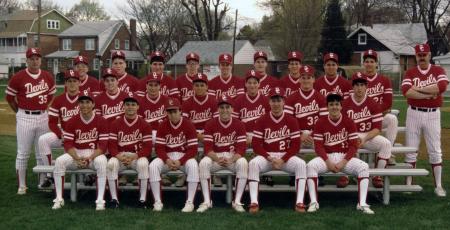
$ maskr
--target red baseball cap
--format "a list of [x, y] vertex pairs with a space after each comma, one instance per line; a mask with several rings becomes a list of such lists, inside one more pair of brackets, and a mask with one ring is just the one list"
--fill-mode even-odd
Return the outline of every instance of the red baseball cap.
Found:
[[307, 65], [303, 65], [300, 69], [300, 75], [306, 74], [310, 75], [314, 75], [315, 71], [315, 69], [311, 66]]
[[292, 60], [296, 60], [302, 62], [303, 58], [304, 57], [302, 52], [298, 51], [292, 51], [288, 53], [288, 61]]
[[78, 101], [85, 100], [87, 100], [85, 99], [92, 101], [90, 102], [94, 102], [93, 98], [94, 98], [93, 94], [85, 90], [81, 92], [80, 93], [78, 99]]
[[354, 73], [352, 76], [352, 80], [360, 78], [366, 78], [366, 77], [363, 73], [358, 71], [359, 72]]
[[415, 46], [415, 52], [416, 54], [423, 53], [429, 53], [430, 51], [430, 47], [429, 45], [425, 43], [426, 44], [419, 44]]
[[233, 106], [232, 101], [233, 100], [229, 97], [225, 95], [223, 95], [218, 99], [218, 103], [217, 105], [225, 104], [229, 104], [229, 105]]
[[198, 73], [197, 75], [194, 75], [194, 79], [193, 77], [192, 82], [202, 81], [203, 82], [207, 84], [208, 84], [208, 79], [207, 75], [206, 75], [202, 73]]
[[367, 50], [363, 53], [363, 57], [364, 61], [367, 57], [370, 57], [376, 60], [376, 61], [378, 60], [378, 56], [377, 52], [371, 49]]
[[259, 83], [260, 78], [262, 77], [261, 74], [260, 75], [257, 71], [253, 70], [249, 70], [246, 74], [246, 81], [251, 78], [255, 78]]
[[267, 61], [268, 60], [268, 56], [265, 52], [261, 51], [258, 51], [254, 53], [254, 61], [255, 63], [258, 58], [263, 58]]
[[148, 76], [146, 83], [151, 82], [155, 82], [160, 83], [161, 79], [159, 75], [155, 72], [153, 72], [149, 75]]
[[102, 76], [102, 78], [110, 77], [111, 76], [117, 79], [118, 78], [118, 74], [117, 73], [114, 69], [108, 68], [107, 68], [103, 71]]
[[33, 56], [34, 55], [39, 56], [37, 57], [42, 57], [41, 52], [39, 48], [28, 48], [26, 52], [26, 58], [29, 58]]
[[79, 72], [75, 70], [71, 69], [70, 69], [66, 71], [65, 71], [64, 75], [64, 79], [67, 80], [71, 78], [79, 80], [80, 79]]
[[165, 105], [165, 109], [167, 110], [176, 109], [180, 109], [181, 107], [181, 105], [178, 99], [174, 98], [169, 98], [166, 103]]
[[191, 60], [196, 60], [194, 61], [200, 62], [200, 58], [198, 54], [193, 52], [191, 52], [187, 54], [186, 57], [186, 63]]
[[162, 62], [164, 63], [165, 61], [165, 56], [163, 52], [159, 51], [155, 51], [150, 54], [150, 63], [155, 62], [155, 61]]
[[324, 63], [325, 63], [330, 60], [334, 60], [337, 64], [339, 60], [338, 59], [338, 55], [335, 53], [328, 53], [326, 54], [325, 54], [323, 59]]
[[270, 98], [272, 97], [279, 96], [283, 97], [285, 96], [285, 92], [283, 88], [277, 87], [275, 87], [271, 89], [269, 94]]
[[89, 65], [88, 60], [85, 56], [84, 56], [78, 55], [80, 56], [75, 57], [74, 62], [75, 66], [76, 65], [80, 63], [83, 63], [87, 65]]
[[112, 60], [114, 60], [116, 58], [120, 58], [125, 60], [126, 58], [125, 53], [123, 51], [117, 50], [113, 52], [112, 55]]
[[233, 60], [232, 56], [231, 55], [227, 53], [224, 53], [220, 55], [219, 58], [219, 63], [224, 63], [231, 64]]
[[124, 103], [129, 102], [137, 102], [135, 103], [139, 104], [139, 100], [138, 99], [136, 94], [135, 96], [132, 92], [128, 92], [130, 93], [127, 93], [127, 95], [123, 100]]

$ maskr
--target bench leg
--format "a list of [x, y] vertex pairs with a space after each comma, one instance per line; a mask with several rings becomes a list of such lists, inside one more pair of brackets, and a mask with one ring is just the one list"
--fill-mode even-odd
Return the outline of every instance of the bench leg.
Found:
[[232, 175], [227, 175], [227, 183], [226, 187], [227, 185], [226, 196], [226, 201], [229, 205], [231, 203], [232, 199], [233, 184], [232, 183]]
[[70, 194], [71, 200], [72, 202], [76, 202], [77, 200], [77, 175], [75, 174], [71, 174], [71, 185]]
[[390, 180], [389, 176], [385, 176], [384, 178], [383, 195], [383, 204], [385, 205], [389, 205], [390, 199]]

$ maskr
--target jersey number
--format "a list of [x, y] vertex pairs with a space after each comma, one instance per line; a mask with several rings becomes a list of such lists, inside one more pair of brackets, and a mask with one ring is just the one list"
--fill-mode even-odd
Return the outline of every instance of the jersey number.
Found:
[[311, 126], [315, 124], [317, 121], [319, 117], [317, 116], [313, 116], [315, 117], [307, 117], [308, 123], [307, 121], [307, 125]]
[[48, 103], [47, 102], [47, 95], [39, 95], [39, 102], [37, 103], [42, 104]]
[[89, 143], [89, 145], [91, 149], [95, 149], [96, 146], [95, 143]]
[[365, 132], [366, 130], [370, 130], [371, 128], [371, 122], [365, 122], [367, 123], [362, 122], [361, 124], [360, 122], [360, 130], [361, 132]]

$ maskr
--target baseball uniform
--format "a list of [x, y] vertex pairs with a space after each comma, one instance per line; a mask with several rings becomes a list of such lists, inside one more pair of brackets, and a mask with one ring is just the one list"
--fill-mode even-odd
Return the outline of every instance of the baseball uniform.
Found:
[[[118, 81], [118, 86], [120, 91], [127, 93], [131, 92], [134, 93], [139, 89], [139, 85], [140, 83], [138, 79], [134, 76], [128, 73], [123, 74], [125, 75], [120, 76], [119, 75], [117, 79]], [[105, 92], [105, 86], [103, 80], [101, 80], [100, 83], [101, 91], [104, 92]]]
[[[181, 101], [183, 104], [185, 100], [186, 101], [191, 97], [194, 95], [193, 86], [193, 79], [197, 78], [196, 77], [195, 75], [193, 76], [188, 76], [188, 74], [187, 73], [177, 77], [176, 80], [177, 86], [180, 92]], [[199, 72], [198, 75], [201, 75]]]
[[233, 103], [234, 107], [233, 116], [240, 119], [245, 125], [247, 134], [251, 136], [255, 127], [256, 120], [261, 116], [265, 114], [270, 110], [268, 98], [259, 93], [254, 97], [252, 97], [247, 94], [241, 95], [236, 98]]
[[102, 92], [101, 94], [94, 98], [95, 102], [95, 104], [96, 114], [101, 116], [106, 120], [109, 122], [113, 121], [124, 113], [123, 100], [129, 95], [123, 91], [119, 90], [117, 94], [115, 95], [110, 95], [110, 94], [106, 92]]
[[[100, 82], [95, 78], [90, 76], [85, 76], [87, 77], [83, 80], [80, 79], [80, 84], [79, 88], [80, 92], [85, 93], [85, 92], [90, 93], [91, 93], [95, 96], [99, 95], [104, 89], [102, 90], [100, 86]], [[103, 85], [103, 82], [102, 83]], [[104, 88], [104, 85], [103, 86]]]
[[314, 84], [314, 89], [321, 93], [324, 97], [331, 93], [336, 93], [342, 96], [343, 96], [345, 100], [349, 95], [350, 91], [352, 87], [349, 81], [347, 81], [344, 77], [340, 76], [335, 76], [337, 77], [331, 78], [329, 77], [324, 75], [316, 80]]
[[300, 89], [286, 99], [285, 107], [285, 112], [289, 114], [294, 116], [297, 120], [299, 127], [301, 131], [312, 131], [319, 117], [326, 116], [328, 115], [327, 106], [324, 96], [317, 91], [313, 89], [308, 92], [306, 92]]
[[156, 137], [156, 133], [160, 125], [167, 116], [165, 108], [165, 104], [167, 103], [168, 97], [160, 94], [156, 99], [151, 99], [147, 93], [144, 97], [140, 98], [140, 102], [139, 107], [138, 114], [143, 117], [148, 124], [150, 124], [152, 131], [152, 142], [155, 146]]
[[299, 90], [300, 88], [300, 79], [299, 77], [295, 79], [289, 74], [280, 79], [280, 86], [285, 89], [286, 97], [288, 97], [294, 93], [294, 92]]
[[276, 78], [272, 76], [270, 76], [266, 74], [259, 79], [259, 84], [260, 84], [259, 88], [259, 92], [264, 96], [269, 96], [271, 90], [275, 87], [280, 86], [280, 81]]
[[204, 96], [199, 96], [195, 95], [183, 103], [182, 108], [183, 116], [191, 120], [195, 127], [198, 133], [203, 133], [206, 122], [213, 118], [213, 117], [217, 117], [217, 100], [212, 96], [208, 95]]
[[[176, 82], [172, 77], [162, 74], [156, 78], [160, 79], [160, 91], [161, 95], [174, 98], [180, 98], [180, 92], [177, 86]], [[137, 93], [140, 97], [141, 96], [145, 95], [147, 90], [146, 87], [149, 78], [154, 78], [153, 74], [154, 75], [158, 75], [155, 73], [151, 73], [151, 75], [149, 75], [141, 80], [139, 86]]]
[[242, 78], [235, 76], [229, 76], [226, 80], [224, 79], [219, 75], [208, 82], [208, 94], [209, 94], [213, 96], [217, 99], [224, 95], [231, 98], [235, 98], [240, 95], [243, 95], [245, 92], [244, 81]]

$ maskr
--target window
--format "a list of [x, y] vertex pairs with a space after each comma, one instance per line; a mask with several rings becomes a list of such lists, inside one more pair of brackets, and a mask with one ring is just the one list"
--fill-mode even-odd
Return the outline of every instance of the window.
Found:
[[99, 70], [100, 66], [100, 62], [98, 58], [95, 58], [93, 61], [93, 69], [95, 70]]
[[115, 48], [116, 50], [120, 49], [120, 40], [119, 39], [115, 39]]
[[95, 50], [95, 39], [85, 39], [85, 50]]
[[367, 43], [367, 34], [363, 33], [365, 34], [358, 34], [358, 45], [366, 45]]
[[124, 49], [126, 50], [130, 50], [130, 45], [129, 40], [125, 40], [124, 43]]
[[63, 39], [63, 50], [72, 50], [71, 43], [72, 43], [71, 41], [73, 40], [69, 39]]
[[60, 21], [58, 20], [47, 20], [47, 29], [54, 29], [59, 30], [60, 28]]

